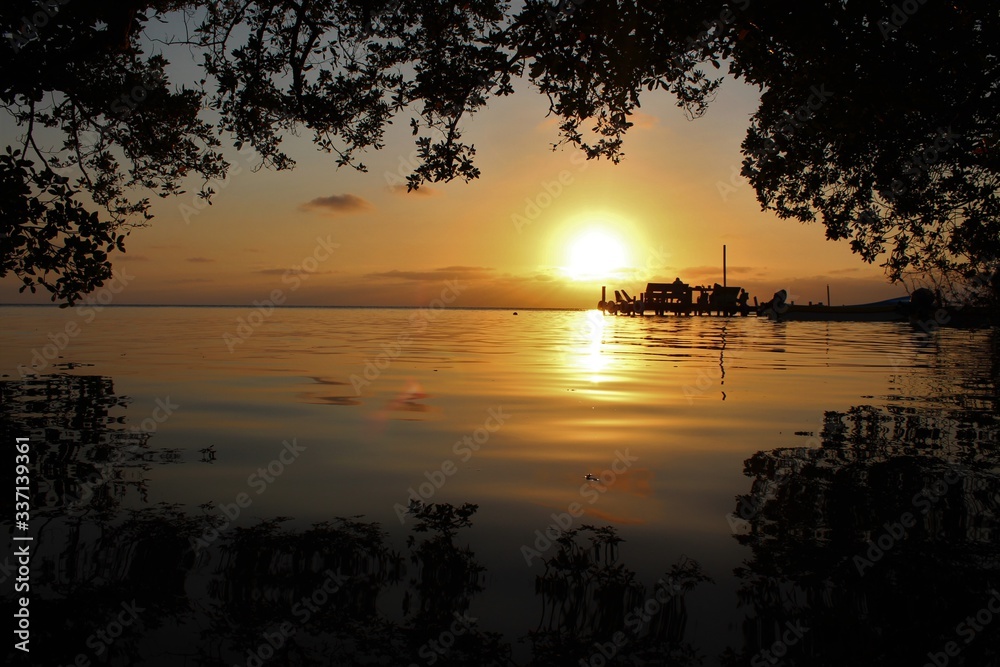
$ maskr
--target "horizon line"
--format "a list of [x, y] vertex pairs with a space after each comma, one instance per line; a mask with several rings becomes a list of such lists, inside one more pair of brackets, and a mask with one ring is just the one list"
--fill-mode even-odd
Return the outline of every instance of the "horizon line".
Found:
[[[0, 303], [0, 307], [31, 307], [54, 308], [67, 310], [71, 308], [99, 306], [101, 308], [241, 308], [255, 308], [254, 304], [118, 304], [81, 303], [67, 306], [56, 303]], [[497, 306], [481, 306], [455, 305], [437, 310], [513, 310], [536, 311], [586, 311], [592, 308], [580, 307]], [[329, 308], [350, 309], [425, 309], [431, 307], [427, 305], [283, 305], [273, 305], [275, 309]]]

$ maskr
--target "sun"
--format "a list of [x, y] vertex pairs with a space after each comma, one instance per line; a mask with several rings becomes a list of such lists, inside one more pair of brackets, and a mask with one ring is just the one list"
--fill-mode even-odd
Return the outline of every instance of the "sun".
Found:
[[572, 240], [567, 247], [566, 264], [564, 268], [566, 275], [574, 280], [591, 280], [607, 278], [626, 267], [628, 260], [624, 244], [618, 237], [602, 230], [588, 230]]

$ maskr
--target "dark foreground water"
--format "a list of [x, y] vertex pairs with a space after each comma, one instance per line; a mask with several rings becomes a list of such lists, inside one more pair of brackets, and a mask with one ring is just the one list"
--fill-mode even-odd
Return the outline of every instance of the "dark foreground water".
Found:
[[[1, 308], [0, 427], [8, 451], [0, 590], [14, 614], [29, 597], [30, 654], [5, 646], [6, 664], [284, 665], [868, 665], [996, 665], [1000, 659], [1000, 456], [998, 448], [998, 338], [995, 333], [949, 330], [928, 334], [903, 324], [776, 323], [748, 318], [606, 318], [587, 312], [351, 309], [285, 309], [257, 317], [239, 308], [111, 308], [101, 311]], [[15, 525], [16, 438], [28, 438], [30, 488], [26, 530]], [[30, 574], [19, 577], [15, 550], [30, 544]]]

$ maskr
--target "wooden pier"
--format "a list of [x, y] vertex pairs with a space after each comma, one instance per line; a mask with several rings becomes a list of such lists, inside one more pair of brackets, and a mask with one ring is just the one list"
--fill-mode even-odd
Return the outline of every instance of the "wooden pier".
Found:
[[721, 285], [717, 283], [711, 286], [691, 286], [676, 278], [672, 283], [647, 283], [645, 292], [640, 292], [639, 298], [632, 297], [624, 290], [614, 290], [615, 300], [607, 301], [606, 286], [602, 286], [602, 295], [597, 307], [606, 315], [643, 315], [647, 312], [660, 316], [671, 314], [688, 316], [693, 315], [717, 315], [732, 316], [738, 314], [745, 317], [750, 313], [749, 296], [741, 287]]

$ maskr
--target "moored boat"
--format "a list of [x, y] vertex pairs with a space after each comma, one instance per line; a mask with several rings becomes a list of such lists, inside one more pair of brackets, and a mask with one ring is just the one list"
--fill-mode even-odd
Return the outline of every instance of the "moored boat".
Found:
[[779, 290], [770, 301], [760, 305], [757, 315], [778, 321], [908, 321], [914, 310], [914, 303], [910, 296], [865, 304], [835, 306], [820, 304], [798, 305], [787, 302], [787, 291]]

